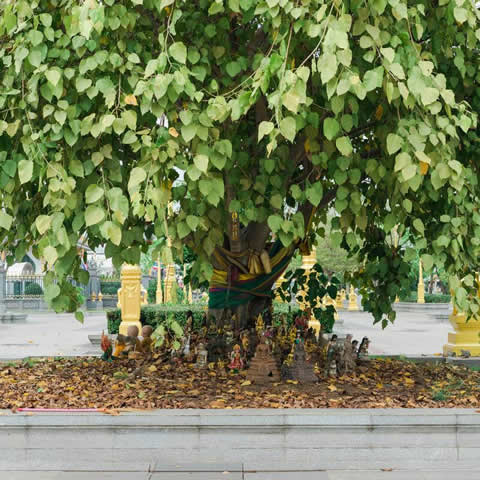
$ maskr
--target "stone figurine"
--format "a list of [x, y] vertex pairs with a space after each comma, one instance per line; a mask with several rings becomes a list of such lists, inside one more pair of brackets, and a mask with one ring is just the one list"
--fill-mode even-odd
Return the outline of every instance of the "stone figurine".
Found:
[[338, 349], [337, 342], [337, 338], [338, 338], [336, 334], [333, 334], [327, 346], [326, 351], [326, 359], [324, 372], [326, 377], [331, 376], [337, 376], [337, 347]]
[[352, 342], [352, 334], [347, 334], [344, 342], [343, 353], [343, 371], [345, 374], [349, 374], [355, 371], [355, 367], [356, 363], [354, 353]]
[[151, 337], [153, 333], [153, 328], [149, 325], [144, 325], [142, 328], [142, 339], [140, 342], [140, 351], [145, 354], [152, 353], [153, 349], [153, 340]]
[[240, 345], [236, 344], [233, 348], [233, 350], [231, 354], [231, 360], [229, 365], [229, 369], [233, 371], [235, 373], [237, 373], [244, 368], [244, 363], [241, 354], [241, 349]]
[[314, 372], [313, 365], [307, 362], [305, 349], [303, 340], [299, 340], [301, 341], [296, 342], [293, 349], [293, 361], [290, 369], [293, 380], [297, 380], [301, 383], [312, 383], [317, 382], [318, 379]]
[[197, 360], [195, 366], [198, 368], [205, 368], [207, 364], [207, 361], [208, 353], [203, 343], [199, 343], [197, 347]]
[[363, 337], [363, 338], [358, 349], [357, 356], [357, 361], [369, 360], [368, 359], [368, 355], [369, 342], [370, 344], [368, 337]]
[[254, 356], [251, 362], [250, 367], [247, 372], [247, 379], [256, 384], [259, 385], [278, 382], [280, 381], [280, 373], [271, 352], [265, 336], [262, 336], [258, 345]]

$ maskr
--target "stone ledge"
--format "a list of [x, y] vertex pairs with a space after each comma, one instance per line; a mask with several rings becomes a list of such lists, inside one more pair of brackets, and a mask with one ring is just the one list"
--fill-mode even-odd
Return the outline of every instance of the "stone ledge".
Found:
[[0, 470], [87, 471], [94, 465], [98, 471], [141, 471], [173, 465], [185, 466], [194, 463], [209, 469], [214, 465], [241, 465], [245, 470], [272, 471], [375, 467], [401, 468], [407, 462], [418, 467], [437, 464], [440, 460], [454, 463], [462, 459], [467, 459], [480, 469], [480, 459], [475, 448], [480, 442], [480, 415], [473, 409], [373, 409], [195, 410], [128, 411], [116, 417], [99, 413], [22, 413], [0, 412]]

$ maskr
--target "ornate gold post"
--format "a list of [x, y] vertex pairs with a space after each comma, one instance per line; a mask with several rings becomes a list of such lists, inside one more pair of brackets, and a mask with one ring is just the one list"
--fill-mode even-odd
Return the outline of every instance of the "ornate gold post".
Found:
[[337, 294], [335, 301], [335, 307], [337, 311], [341, 309], [343, 309], [343, 298], [342, 294], [340, 290], [339, 291], [338, 289]]
[[158, 258], [157, 271], [157, 280], [156, 299], [156, 303], [159, 304], [163, 303], [163, 296], [161, 282], [161, 275], [160, 258], [160, 254]]
[[[310, 272], [317, 261], [316, 254], [316, 248], [312, 247], [309, 255], [302, 257], [302, 268], [305, 269], [307, 277], [309, 276]], [[320, 322], [312, 315], [309, 320], [309, 326], [315, 330], [317, 336], [319, 335], [321, 327]], [[308, 286], [304, 286], [304, 290], [299, 291], [297, 295], [301, 295], [304, 299], [308, 291]], [[301, 310], [305, 310], [307, 306], [305, 300], [301, 301], [303, 302], [298, 302], [299, 306]], [[310, 307], [314, 308], [315, 304]]]
[[348, 301], [349, 299], [348, 307], [348, 311], [358, 311], [359, 309], [357, 302], [357, 295], [355, 292], [353, 285], [350, 286], [349, 296]]
[[[443, 350], [444, 356], [449, 356], [453, 354], [458, 355], [462, 355], [462, 350], [470, 352], [470, 356], [480, 356], [480, 318], [476, 317], [468, 319], [465, 313], [458, 311], [452, 296], [453, 311], [449, 318], [450, 322], [456, 331], [448, 333], [448, 343], [444, 345]], [[477, 296], [480, 296], [480, 282], [477, 274], [477, 285], [479, 285]]]
[[278, 302], [284, 302], [278, 293], [278, 289], [280, 289], [282, 285], [285, 280], [284, 276], [284, 272], [278, 279], [275, 285], [275, 300]]
[[168, 303], [172, 301], [172, 288], [175, 282], [175, 266], [174, 264], [170, 264], [166, 267], [165, 288], [165, 292], [164, 299], [165, 303]]
[[139, 265], [123, 264], [121, 271], [121, 287], [118, 291], [118, 302], [117, 306], [121, 309], [121, 315], [122, 321], [120, 325], [119, 332], [120, 334], [127, 335], [127, 331], [129, 326], [133, 325], [137, 326], [140, 333], [142, 328], [140, 321], [141, 297], [141, 270]]
[[425, 303], [425, 299], [424, 295], [425, 291], [423, 276], [423, 273], [422, 262], [420, 258], [419, 263], [419, 279], [417, 293], [417, 303], [419, 304], [423, 304]]

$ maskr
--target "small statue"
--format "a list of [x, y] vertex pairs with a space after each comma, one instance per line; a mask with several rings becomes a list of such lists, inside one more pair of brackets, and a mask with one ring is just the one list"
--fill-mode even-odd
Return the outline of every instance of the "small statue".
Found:
[[264, 329], [264, 322], [261, 314], [259, 314], [256, 323], [256, 330], [258, 335], [261, 335]]
[[337, 364], [336, 360], [337, 348], [337, 335], [333, 334], [327, 346], [326, 360], [324, 372], [326, 377], [331, 376], [337, 376]]
[[225, 363], [223, 360], [219, 360], [217, 363], [217, 367], [219, 374], [220, 377], [225, 377], [226, 375]]
[[345, 374], [349, 374], [355, 371], [355, 365], [356, 365], [353, 348], [352, 341], [352, 334], [347, 334], [344, 342], [343, 353], [343, 371]]
[[242, 360], [241, 353], [241, 349], [240, 345], [236, 344], [233, 348], [233, 350], [231, 354], [231, 360], [229, 365], [229, 369], [233, 370], [234, 373], [239, 373], [240, 370], [243, 369], [244, 365], [243, 358]]
[[113, 353], [112, 358], [119, 358], [123, 356], [126, 348], [126, 336], [122, 335], [123, 334], [118, 334], [116, 339], [114, 352]]
[[358, 340], [353, 340], [352, 343], [352, 352], [354, 356], [355, 358], [357, 354], [358, 343]]
[[182, 354], [187, 357], [190, 355], [190, 350], [191, 334], [188, 334], [183, 340], [183, 345]]
[[125, 349], [124, 354], [128, 355], [128, 358], [133, 358], [133, 359], [137, 358], [137, 354], [141, 353], [141, 344], [139, 338], [138, 340], [139, 330], [136, 325], [130, 325], [127, 330], [126, 348]]
[[153, 328], [149, 325], [144, 325], [142, 328], [142, 339], [140, 342], [140, 351], [145, 354], [147, 354], [152, 353], [153, 349], [153, 341], [151, 337], [153, 333]]
[[247, 379], [258, 385], [263, 384], [279, 382], [280, 380], [280, 374], [276, 363], [272, 355], [265, 336], [261, 336], [259, 345], [257, 346], [255, 354], [251, 362], [250, 367], [247, 372]]
[[104, 334], [104, 331], [102, 331], [101, 342], [101, 348], [104, 353], [103, 354], [101, 358], [105, 361], [112, 361], [112, 353], [113, 351], [112, 344], [108, 336]]
[[306, 354], [303, 340], [295, 343], [293, 350], [293, 360], [292, 364], [290, 368], [291, 374], [294, 380], [297, 380], [301, 383], [314, 383], [318, 381], [318, 379], [314, 372], [313, 365], [306, 361]]
[[197, 360], [195, 366], [198, 368], [205, 368], [207, 365], [207, 361], [208, 353], [203, 343], [199, 343], [197, 347]]
[[463, 350], [462, 348], [461, 353], [461, 357], [464, 358], [470, 358], [471, 356], [471, 354], [469, 350]]
[[357, 361], [359, 361], [368, 360], [368, 355], [369, 341], [368, 337], [364, 336], [362, 340], [358, 349], [357, 356]]

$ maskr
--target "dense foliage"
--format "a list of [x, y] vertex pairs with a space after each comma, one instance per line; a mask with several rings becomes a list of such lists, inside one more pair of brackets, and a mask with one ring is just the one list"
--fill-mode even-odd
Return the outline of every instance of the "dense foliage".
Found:
[[[390, 303], [408, 283], [408, 263], [415, 249], [394, 246], [388, 237], [394, 227], [420, 251], [427, 272], [434, 263], [446, 269], [460, 309], [478, 311], [473, 272], [478, 265], [480, 215], [478, 211], [477, 120], [473, 111], [479, 108], [478, 70], [479, 14], [471, 0], [297, 0], [84, 0], [2, 0], [0, 7], [0, 240], [10, 246], [10, 260], [21, 259], [30, 246], [55, 269], [47, 275], [45, 294], [56, 310], [75, 310], [79, 295], [66, 276], [86, 283], [89, 274], [81, 269], [76, 246], [80, 235], [87, 234], [90, 248], [106, 243], [106, 254], [118, 268], [123, 262], [138, 263], [149, 239], [170, 237], [172, 247], [181, 257], [185, 243], [198, 255], [191, 275], [199, 281], [211, 278], [213, 250], [232, 241], [231, 212], [239, 214], [242, 248], [261, 251], [273, 232], [286, 246], [305, 236], [312, 212], [314, 229], [321, 237], [328, 212], [334, 212], [330, 235], [333, 243], [357, 254], [365, 266], [353, 279], [363, 296], [363, 306], [379, 319], [394, 318]], [[166, 241], [159, 245], [164, 263], [172, 263], [172, 250]]]

